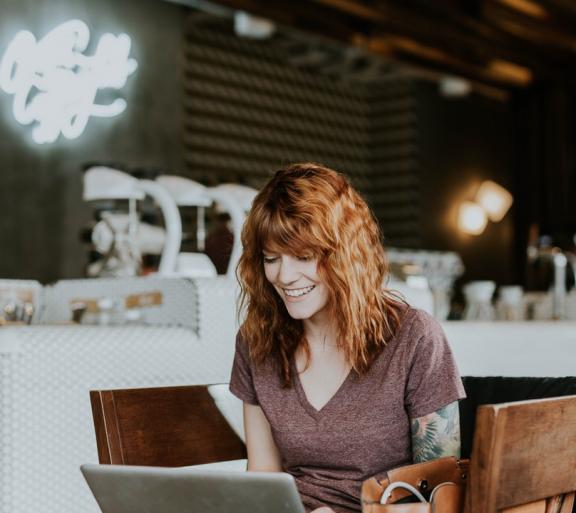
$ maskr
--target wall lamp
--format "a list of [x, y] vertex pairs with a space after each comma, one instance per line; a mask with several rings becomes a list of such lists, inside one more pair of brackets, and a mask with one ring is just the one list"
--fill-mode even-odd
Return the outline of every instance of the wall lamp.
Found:
[[474, 201], [465, 201], [460, 204], [458, 215], [458, 227], [463, 232], [472, 235], [480, 235], [484, 230], [488, 221], [499, 222], [507, 213], [513, 202], [513, 197], [505, 188], [492, 181], [484, 181], [478, 190]]

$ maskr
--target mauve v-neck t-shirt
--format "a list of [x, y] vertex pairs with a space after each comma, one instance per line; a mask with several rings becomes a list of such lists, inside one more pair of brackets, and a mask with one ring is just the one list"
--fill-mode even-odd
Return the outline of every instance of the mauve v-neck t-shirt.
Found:
[[461, 380], [451, 352], [441, 327], [432, 317], [423, 311], [408, 308], [404, 313], [396, 334], [373, 363], [367, 374], [361, 377], [352, 371], [331, 399], [318, 411], [309, 403], [293, 365], [293, 387], [283, 389], [276, 368], [271, 360], [257, 366], [251, 362], [247, 344], [239, 334], [236, 343], [236, 351], [230, 383], [231, 392], [245, 402], [261, 407], [271, 427], [273, 437], [280, 453], [284, 470], [293, 475], [307, 511], [326, 505], [341, 513], [360, 512], [360, 492], [362, 481], [373, 476], [379, 477], [389, 469], [412, 462], [410, 419], [421, 417], [465, 396]]

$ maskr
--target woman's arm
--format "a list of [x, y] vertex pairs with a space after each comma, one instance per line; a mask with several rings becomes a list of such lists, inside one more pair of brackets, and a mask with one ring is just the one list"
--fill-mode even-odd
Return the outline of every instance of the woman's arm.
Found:
[[411, 420], [412, 446], [413, 461], [416, 463], [446, 456], [451, 456], [460, 457], [460, 431], [458, 401], [456, 401], [428, 415]]
[[248, 457], [248, 471], [257, 471], [278, 472], [282, 471], [281, 457], [273, 439], [270, 426], [260, 406], [254, 405], [244, 402], [243, 410], [244, 418], [244, 425]]

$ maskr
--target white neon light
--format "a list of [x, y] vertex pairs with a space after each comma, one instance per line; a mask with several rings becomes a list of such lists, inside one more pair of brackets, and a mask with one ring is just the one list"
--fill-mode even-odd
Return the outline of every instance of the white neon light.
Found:
[[68, 139], [75, 139], [82, 134], [91, 116], [104, 117], [117, 116], [125, 110], [127, 103], [122, 99], [117, 99], [108, 104], [96, 104], [96, 95], [101, 88], [121, 89], [126, 83], [127, 79], [137, 68], [137, 62], [129, 57], [131, 46], [130, 36], [123, 34], [115, 35], [108, 33], [102, 35], [92, 56], [83, 55], [90, 41], [89, 27], [81, 20], [71, 20], [58, 26], [38, 42], [30, 31], [20, 31], [8, 46], [0, 63], [0, 88], [13, 96], [13, 113], [16, 120], [23, 125], [37, 122], [32, 131], [32, 139], [39, 144], [54, 142], [61, 134]]

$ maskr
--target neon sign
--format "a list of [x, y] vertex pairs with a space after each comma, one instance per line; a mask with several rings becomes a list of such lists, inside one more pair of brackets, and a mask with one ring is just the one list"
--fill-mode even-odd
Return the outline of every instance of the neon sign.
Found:
[[9, 45], [0, 63], [0, 88], [13, 96], [13, 113], [16, 120], [23, 125], [35, 124], [32, 131], [32, 138], [37, 144], [52, 143], [62, 134], [66, 139], [76, 139], [82, 134], [91, 116], [102, 117], [114, 117], [123, 112], [127, 105], [125, 100], [119, 98], [107, 104], [97, 103], [96, 97], [100, 89], [120, 89], [125, 86], [127, 79], [137, 68], [137, 62], [129, 56], [132, 42], [127, 34], [114, 35], [109, 33], [102, 35], [98, 42], [94, 56], [83, 55], [90, 41], [90, 32], [88, 26], [80, 20], [71, 20], [58, 26], [38, 42], [30, 31], [20, 31]]

